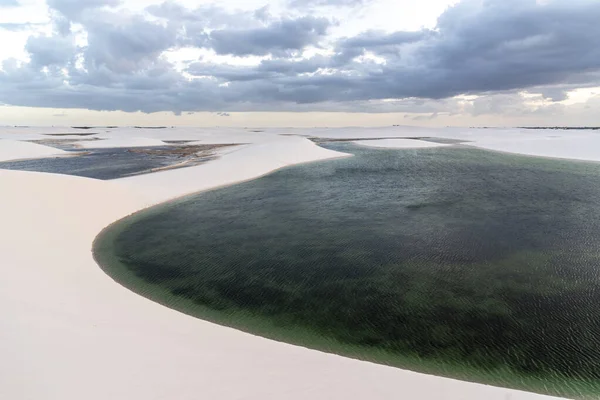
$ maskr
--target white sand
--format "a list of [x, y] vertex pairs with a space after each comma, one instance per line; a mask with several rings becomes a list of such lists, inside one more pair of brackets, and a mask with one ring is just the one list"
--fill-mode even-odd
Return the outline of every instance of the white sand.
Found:
[[104, 274], [94, 261], [91, 252], [92, 242], [101, 229], [116, 220], [151, 204], [195, 191], [252, 178], [291, 164], [344, 156], [318, 147], [305, 139], [286, 137], [274, 139], [271, 132], [265, 140], [229, 151], [219, 160], [200, 166], [107, 182], [67, 176], [0, 170], [0, 256], [0, 315], [0, 399], [91, 400], [215, 399], [286, 400], [420, 399], [435, 400], [517, 400], [550, 399], [544, 396], [429, 376], [327, 354], [261, 338], [192, 318], [166, 308], [126, 290]]
[[348, 156], [345, 154], [332, 151], [320, 147], [306, 139], [295, 137], [279, 137], [269, 142], [243, 146], [232, 149], [225, 149], [221, 158], [209, 163], [190, 168], [170, 170], [146, 175], [141, 175], [120, 179], [114, 181], [143, 195], [150, 204], [156, 204], [173, 198], [203, 190], [255, 178], [286, 166], [301, 163]]
[[89, 141], [84, 141], [76, 142], [75, 145], [80, 148], [87, 149], [116, 148], [143, 147], [151, 147], [166, 146], [167, 144], [161, 140], [143, 137], [114, 137], [109, 139]]
[[500, 131], [495, 135], [486, 135], [475, 139], [471, 145], [484, 149], [535, 156], [593, 161], [600, 161], [600, 131], [562, 131], [550, 130], [530, 131], [509, 130]]
[[20, 141], [5, 139], [0, 139], [0, 162], [13, 160], [42, 158], [47, 157], [64, 156], [70, 154], [59, 149], [34, 143]]
[[0, 127], [0, 139], [24, 140], [57, 139], [62, 137], [43, 135], [50, 133], [97, 133], [96, 137], [103, 141], [81, 141], [82, 148], [153, 146], [164, 146], [163, 140], [187, 140], [194, 144], [206, 144], [241, 143], [252, 144], [270, 142], [277, 139], [279, 134], [311, 137], [345, 139], [380, 138], [417, 138], [428, 137], [452, 139], [463, 141], [468, 145], [485, 149], [537, 156], [596, 161], [600, 161], [600, 131], [574, 130], [539, 130], [511, 129], [429, 128], [400, 126], [398, 127], [364, 128], [359, 127], [339, 128], [316, 128], [312, 129], [276, 128], [251, 129], [237, 128], [177, 128], [155, 129], [120, 128], [97, 128], [86, 130], [53, 127], [49, 128], [40, 127], [24, 128]]
[[448, 133], [448, 129], [430, 128], [402, 126], [396, 127], [386, 127], [370, 128], [358, 127], [336, 128], [316, 128], [312, 129], [300, 128], [294, 128], [278, 129], [279, 133], [298, 135], [304, 135], [312, 137], [324, 138], [345, 139], [378, 138], [395, 138], [435, 137], [439, 137], [442, 133]]
[[363, 140], [353, 141], [353, 143], [363, 146], [375, 148], [405, 149], [426, 148], [445, 147], [449, 145], [444, 144], [420, 140], [408, 139], [378, 139], [376, 140]]
[[49, 135], [43, 134], [45, 135], [40, 135], [41, 137], [40, 139], [46, 140], [59, 141], [63, 140], [72, 142], [79, 141], [89, 141], [97, 139], [101, 136], [99, 135], [89, 135], [85, 136], [77, 135], [63, 135], [63, 134], [55, 136]]
[[582, 130], [556, 130], [552, 129], [534, 130], [511, 128], [478, 129], [462, 128], [432, 128], [410, 127], [386, 127], [382, 128], [338, 128], [332, 129], [322, 128], [310, 130], [300, 129], [286, 129], [281, 131], [289, 134], [293, 133], [322, 138], [348, 139], [361, 138], [400, 138], [429, 137], [451, 139], [462, 141], [467, 145], [483, 149], [535, 156], [594, 161], [600, 161], [600, 131]]
[[[0, 127], [0, 139], [29, 140], [52, 139], [58, 138], [61, 136], [48, 136], [44, 134], [52, 134], [61, 135], [68, 134], [73, 135], [104, 132], [107, 130], [105, 129], [92, 130], [76, 129], [68, 127]], [[80, 136], [78, 137], [82, 138], [85, 136]]]

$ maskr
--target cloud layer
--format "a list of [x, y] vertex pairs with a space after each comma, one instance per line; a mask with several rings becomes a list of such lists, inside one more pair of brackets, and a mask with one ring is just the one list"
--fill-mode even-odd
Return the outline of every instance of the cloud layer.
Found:
[[18, 1], [16, 0], [0, 0], [0, 8], [3, 7], [15, 7], [19, 5]]
[[[253, 14], [232, 12], [213, 6], [189, 9], [171, 1], [149, 8], [143, 13], [128, 13], [116, 10], [119, 0], [48, 0], [54, 25], [54, 34], [30, 36], [26, 46], [30, 62], [5, 61], [0, 72], [0, 103], [25, 106], [154, 112], [159, 111], [187, 112], [191, 111], [306, 110], [394, 111], [437, 112], [428, 100], [450, 99], [458, 95], [506, 93], [532, 88], [555, 101], [564, 100], [566, 90], [600, 84], [600, 2], [584, 0], [551, 0], [539, 4], [534, 0], [463, 0], [440, 15], [435, 29], [389, 32], [370, 30], [349, 38], [330, 36], [338, 21], [300, 11], [273, 18], [267, 8], [258, 9]], [[201, 49], [226, 60], [205, 57], [176, 64], [165, 53], [191, 48]], [[311, 6], [360, 6], [364, 1], [317, 0]], [[87, 39], [84, 46], [77, 40], [74, 25], [80, 26]], [[19, 26], [12, 24], [7, 29], [18, 30]], [[400, 102], [389, 99], [410, 99]]]

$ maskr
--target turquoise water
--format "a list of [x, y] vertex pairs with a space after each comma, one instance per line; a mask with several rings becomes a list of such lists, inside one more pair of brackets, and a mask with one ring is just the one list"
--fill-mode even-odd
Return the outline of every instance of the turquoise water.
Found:
[[580, 397], [600, 395], [600, 248], [600, 165], [514, 156], [463, 148], [404, 150], [373, 150], [346, 144], [329, 144], [328, 148], [354, 153], [356, 157], [292, 167], [254, 181], [193, 196], [139, 214], [108, 229], [96, 242], [96, 256], [107, 272], [128, 287], [158, 301], [197, 316], [276, 339], [410, 369], [534, 391]]

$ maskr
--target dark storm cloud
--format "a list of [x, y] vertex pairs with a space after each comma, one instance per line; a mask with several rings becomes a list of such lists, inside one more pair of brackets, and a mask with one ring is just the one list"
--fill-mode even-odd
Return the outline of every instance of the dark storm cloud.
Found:
[[103, 14], [97, 13], [94, 18], [86, 19], [84, 23], [88, 33], [88, 46], [84, 49], [85, 63], [88, 70], [104, 67], [110, 70], [124, 72], [141, 70], [156, 60], [162, 52], [174, 46], [176, 42], [177, 33], [174, 28], [146, 20], [139, 16], [117, 18], [112, 14]]
[[224, 65], [218, 64], [210, 64], [203, 62], [197, 62], [190, 65], [186, 71], [190, 74], [196, 76], [212, 77], [228, 81], [248, 81], [274, 79], [279, 77], [292, 76], [296, 76], [300, 74], [313, 73], [322, 68], [326, 68], [334, 65], [330, 58], [320, 56], [316, 56], [309, 59], [303, 59], [299, 61], [293, 61], [286, 59], [270, 59], [264, 60], [256, 67]]
[[274, 22], [264, 27], [248, 29], [224, 29], [211, 32], [210, 37], [211, 47], [219, 54], [231, 54], [236, 56], [278, 54], [291, 50], [300, 50], [309, 45], [315, 45], [324, 37], [330, 24], [327, 19], [308, 16], [297, 19], [286, 19]]
[[180, 34], [178, 40], [178, 45], [213, 49], [217, 54], [241, 56], [254, 55], [283, 54], [287, 52], [300, 50], [309, 45], [317, 44], [326, 34], [330, 23], [327, 19], [308, 16], [296, 18], [275, 19], [270, 15], [268, 7], [259, 8], [252, 13], [240, 12], [230, 12], [213, 5], [201, 6], [195, 9], [188, 9], [172, 1], [168, 1], [162, 4], [149, 6], [146, 11], [154, 16], [162, 19], [180, 28]]
[[228, 82], [233, 81], [251, 81], [268, 79], [275, 76], [267, 71], [260, 71], [253, 67], [234, 66], [228, 65], [211, 64], [203, 62], [198, 62], [190, 65], [185, 72], [197, 77], [211, 77]]
[[113, 7], [120, 4], [122, 0], [46, 0], [49, 7], [61, 13], [65, 16], [72, 19], [77, 19], [81, 13], [86, 10], [99, 8], [105, 6]]
[[[249, 13], [231, 12], [214, 5], [202, 5], [194, 9], [187, 8], [173, 1], [167, 1], [160, 4], [152, 5], [146, 8], [147, 12], [154, 16], [168, 21], [180, 23], [187, 28], [192, 25], [195, 30], [208, 28], [213, 29], [219, 29], [227, 27], [246, 28], [259, 26], [256, 16]], [[260, 14], [261, 10], [264, 17], [267, 9], [264, 7], [256, 11]]]
[[[388, 35], [369, 33], [342, 40], [338, 44], [338, 55], [351, 49], [357, 54], [372, 53], [385, 59], [385, 65], [371, 67], [356, 74], [335, 73], [311, 78], [303, 77], [285, 83], [289, 87], [302, 87], [305, 91], [318, 86], [340, 101], [366, 99], [418, 97], [440, 99], [460, 94], [507, 90], [562, 83], [589, 71], [600, 69], [600, 26], [596, 22], [600, 16], [600, 2], [565, 2], [555, 1], [543, 6], [528, 0], [488, 1], [483, 4], [467, 0], [450, 9], [440, 17], [436, 31], [398, 32]], [[355, 64], [350, 69], [357, 71], [359, 67]]]
[[72, 40], [72, 39], [55, 36], [51, 37], [45, 36], [33, 36], [28, 39], [25, 48], [30, 55], [31, 59], [31, 65], [34, 67], [57, 66], [63, 67], [70, 62], [75, 55], [76, 48]]
[[[400, 57], [390, 59], [389, 77], [398, 79], [394, 90], [409, 96], [441, 98], [463, 93], [503, 90], [564, 82], [570, 75], [600, 68], [600, 27], [596, 22], [600, 16], [600, 2], [573, 2], [555, 1], [545, 5], [537, 5], [535, 0], [500, 0], [487, 2], [483, 8], [479, 8], [469, 1], [465, 1], [450, 9], [439, 18], [437, 34], [423, 41], [419, 47], [403, 55], [414, 58], [408, 66]], [[412, 79], [402, 79], [402, 75]]]
[[385, 52], [385, 49], [398, 50], [400, 45], [422, 41], [432, 37], [435, 33], [432, 31], [424, 30], [415, 32], [401, 32], [387, 33], [376, 31], [368, 31], [353, 37], [341, 40], [338, 44], [338, 48], [342, 50], [357, 49], [364, 51], [376, 51], [380, 53]]
[[568, 94], [567, 96], [568, 91], [563, 88], [559, 87], [550, 87], [548, 88], [544, 88], [539, 91], [539, 92], [545, 99], [549, 99], [555, 102], [560, 101], [566, 100], [568, 98]]
[[[146, 111], [175, 111], [320, 110], [398, 111], [419, 110], [433, 115], [439, 111], [428, 102], [421, 104], [419, 99], [446, 99], [460, 94], [509, 93], [530, 88], [555, 101], [564, 99], [565, 93], [573, 88], [600, 84], [600, 3], [595, 1], [552, 0], [541, 6], [533, 0], [464, 0], [441, 15], [435, 29], [415, 32], [367, 32], [332, 43], [329, 54], [303, 58], [298, 57], [305, 48], [327, 46], [330, 21], [313, 17], [274, 19], [265, 8], [256, 13], [231, 13], [215, 7], [188, 9], [170, 1], [146, 10], [160, 19], [150, 21], [139, 15], [122, 15], [105, 10], [83, 11], [116, 2], [93, 0], [80, 7], [75, 0], [51, 0], [53, 7], [67, 17], [75, 15], [88, 34], [88, 46], [73, 48], [67, 30], [55, 36], [30, 38], [27, 48], [31, 56], [31, 63], [5, 62], [0, 75], [0, 102], [26, 106], [79, 107], [103, 110]], [[162, 56], [164, 51], [185, 46], [212, 49], [218, 54], [240, 56], [269, 56], [255, 66], [224, 65], [201, 60], [189, 63], [182, 74]], [[472, 112], [481, 113], [506, 106], [479, 102]], [[400, 102], [382, 102], [383, 99], [413, 99]], [[63, 68], [70, 72], [61, 76]]]

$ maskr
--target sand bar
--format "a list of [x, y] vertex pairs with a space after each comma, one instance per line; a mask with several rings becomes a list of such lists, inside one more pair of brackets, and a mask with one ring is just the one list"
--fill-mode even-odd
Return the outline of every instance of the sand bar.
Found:
[[367, 140], [363, 140], [353, 141], [352, 143], [367, 147], [378, 148], [403, 149], [428, 148], [443, 147], [449, 146], [447, 144], [435, 143], [421, 140], [407, 139], [400, 139], [385, 139]]
[[21, 141], [6, 139], [0, 139], [0, 162], [25, 159], [32, 159], [50, 157], [55, 157], [68, 155], [69, 153], [59, 149], [39, 144]]

